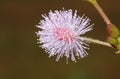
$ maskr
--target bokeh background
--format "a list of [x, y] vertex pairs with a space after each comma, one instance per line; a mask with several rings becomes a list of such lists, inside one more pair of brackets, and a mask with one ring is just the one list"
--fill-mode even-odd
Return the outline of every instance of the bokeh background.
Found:
[[[62, 59], [58, 62], [55, 61], [56, 56], [49, 58], [48, 59], [48, 54], [46, 54], [44, 50], [38, 47], [36, 34], [34, 33], [39, 30], [35, 27], [39, 22], [42, 19], [41, 14], [44, 14], [49, 12], [49, 10], [60, 10], [64, 7], [67, 11], [69, 9], [78, 10], [78, 15], [82, 17], [82, 14], [86, 14], [91, 20], [91, 24], [92, 23], [96, 24], [93, 26], [94, 30], [86, 34], [86, 36], [99, 39], [105, 41], [108, 34], [106, 30], [106, 25], [105, 23], [94, 7], [89, 3], [82, 0], [0, 0], [0, 79], [120, 79], [120, 55], [118, 55], [114, 54], [115, 50], [108, 47], [98, 45], [90, 44], [90, 50], [87, 50], [89, 54], [86, 58], [78, 60], [77, 59], [77, 63], [75, 63], [70, 60], [69, 59], [69, 64], [64, 63], [66, 62], [65, 58]], [[120, 27], [120, 11], [119, 9], [120, 5], [120, 1], [118, 0], [98, 0], [99, 3], [104, 10], [112, 21], [116, 26]]]

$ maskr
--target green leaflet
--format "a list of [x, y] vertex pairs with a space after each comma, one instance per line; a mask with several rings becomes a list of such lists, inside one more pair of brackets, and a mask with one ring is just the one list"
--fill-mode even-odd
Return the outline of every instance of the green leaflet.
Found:
[[119, 30], [115, 25], [111, 24], [109, 25], [108, 25], [107, 29], [110, 35], [108, 38], [108, 42], [112, 45], [118, 49], [120, 49], [120, 31]]

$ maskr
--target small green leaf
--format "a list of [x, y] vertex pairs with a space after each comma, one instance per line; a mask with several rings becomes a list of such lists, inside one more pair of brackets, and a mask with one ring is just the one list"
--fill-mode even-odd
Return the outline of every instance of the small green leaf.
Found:
[[108, 37], [108, 42], [114, 47], [119, 50], [120, 50], [120, 31], [119, 30], [115, 25], [111, 24], [107, 26], [108, 33], [111, 35]]
[[111, 24], [107, 26], [107, 29], [111, 37], [116, 38], [118, 38], [120, 34], [120, 31], [119, 30], [115, 25]]
[[112, 46], [116, 48], [116, 46], [118, 43], [117, 39], [110, 37], [108, 37], [108, 41]]
[[118, 38], [118, 43], [120, 43], [120, 35]]
[[120, 51], [120, 36], [117, 38], [118, 42], [117, 49], [119, 49]]

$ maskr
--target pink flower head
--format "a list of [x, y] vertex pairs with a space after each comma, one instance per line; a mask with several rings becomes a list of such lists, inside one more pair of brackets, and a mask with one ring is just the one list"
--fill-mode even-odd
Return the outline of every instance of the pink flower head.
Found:
[[76, 62], [76, 57], [75, 59], [76, 55], [78, 58], [82, 58], [86, 56], [87, 55], [89, 54], [84, 50], [87, 49], [88, 49], [88, 44], [81, 39], [77, 37], [81, 37], [82, 34], [84, 34], [89, 31], [92, 30], [92, 25], [90, 25], [90, 19], [86, 17], [84, 19], [84, 15], [81, 17], [77, 16], [77, 12], [76, 10], [74, 14], [73, 15], [72, 10], [65, 11], [63, 8], [63, 10], [57, 11], [57, 10], [53, 12], [51, 10], [48, 15], [47, 17], [47, 15], [43, 15], [44, 20], [41, 20], [39, 24], [39, 25], [36, 26], [42, 30], [40, 30], [37, 32], [37, 36], [40, 38], [38, 40], [41, 45], [39, 46], [41, 47], [46, 50], [46, 51], [49, 55], [49, 57], [56, 55], [57, 55], [56, 61], [57, 61], [64, 56], [66, 56], [67, 61], [70, 56], [71, 58], [71, 60]]

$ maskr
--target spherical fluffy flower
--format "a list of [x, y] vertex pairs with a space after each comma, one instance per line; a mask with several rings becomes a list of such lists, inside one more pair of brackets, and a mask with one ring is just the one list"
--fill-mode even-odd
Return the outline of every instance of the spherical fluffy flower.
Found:
[[42, 15], [44, 19], [40, 21], [39, 25], [36, 26], [41, 29], [37, 32], [37, 36], [40, 38], [38, 40], [41, 45], [39, 46], [41, 47], [46, 50], [46, 51], [49, 55], [49, 57], [56, 55], [57, 55], [56, 61], [57, 61], [64, 56], [66, 56], [67, 61], [70, 56], [71, 58], [71, 60], [76, 62], [76, 60], [75, 56], [79, 57], [77, 58], [82, 58], [86, 56], [87, 55], [89, 54], [84, 50], [88, 48], [88, 44], [78, 37], [81, 37], [82, 34], [84, 34], [89, 31], [92, 30], [92, 25], [90, 25], [90, 19], [86, 17], [84, 19], [84, 15], [81, 17], [77, 16], [77, 12], [76, 10], [74, 14], [73, 15], [72, 10], [65, 11], [63, 8], [63, 10], [57, 11], [57, 10], [53, 12], [51, 10], [48, 15], [49, 16], [45, 15]]

